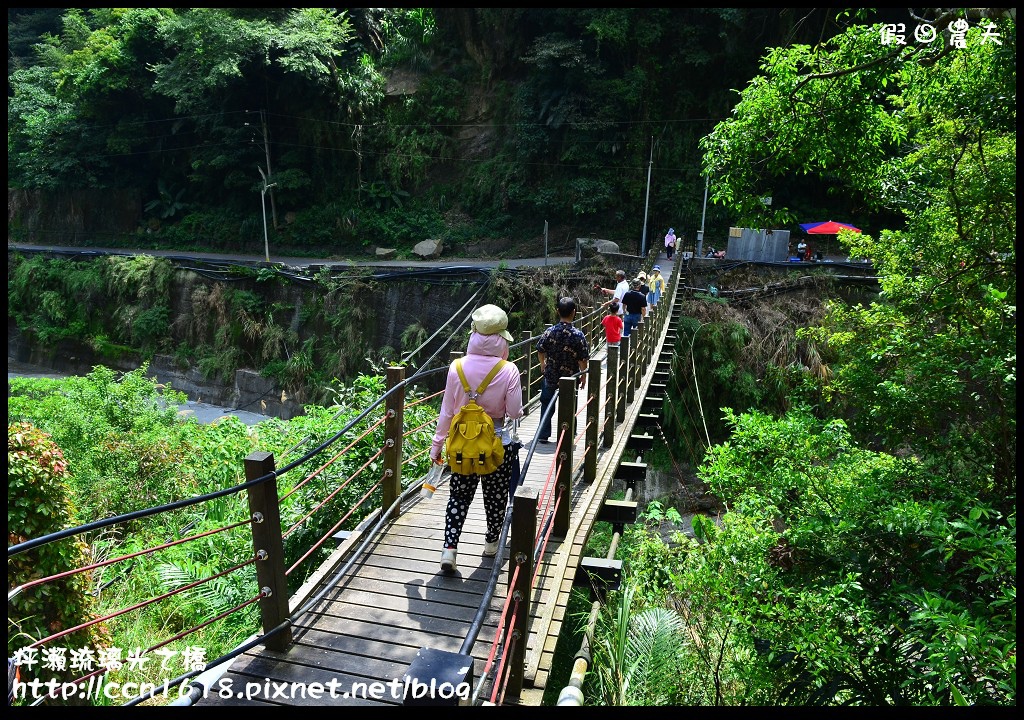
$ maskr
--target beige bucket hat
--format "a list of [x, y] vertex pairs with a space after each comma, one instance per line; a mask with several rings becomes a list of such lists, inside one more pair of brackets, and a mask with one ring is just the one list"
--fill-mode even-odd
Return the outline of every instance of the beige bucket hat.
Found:
[[492, 303], [478, 308], [472, 313], [472, 330], [482, 335], [499, 335], [512, 344], [513, 338], [507, 330], [508, 322], [508, 317], [504, 310]]

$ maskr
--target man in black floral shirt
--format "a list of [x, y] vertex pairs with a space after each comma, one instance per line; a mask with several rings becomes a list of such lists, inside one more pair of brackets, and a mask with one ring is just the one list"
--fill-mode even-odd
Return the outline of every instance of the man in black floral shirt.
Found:
[[[541, 414], [542, 418], [557, 396], [559, 379], [579, 374], [578, 387], [583, 390], [586, 383], [589, 355], [588, 343], [583, 332], [572, 325], [577, 309], [575, 299], [568, 297], [564, 297], [559, 300], [557, 307], [559, 322], [546, 330], [539, 339], [536, 346], [543, 377], [543, 383], [541, 395]], [[542, 419], [538, 434], [538, 441], [545, 444], [550, 442], [553, 408], [545, 423]]]

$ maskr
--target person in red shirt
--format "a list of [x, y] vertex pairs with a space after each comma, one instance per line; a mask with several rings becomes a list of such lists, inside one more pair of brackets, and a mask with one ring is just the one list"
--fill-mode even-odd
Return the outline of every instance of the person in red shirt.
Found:
[[621, 339], [623, 328], [623, 321], [622, 317], [619, 313], [619, 302], [613, 301], [609, 304], [608, 313], [602, 320], [602, 325], [604, 326], [607, 344], [610, 346], [618, 346]]

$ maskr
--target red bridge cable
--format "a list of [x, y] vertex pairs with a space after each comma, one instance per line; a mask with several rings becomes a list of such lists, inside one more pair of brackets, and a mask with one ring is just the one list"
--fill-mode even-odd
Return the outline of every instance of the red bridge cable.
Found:
[[381, 480], [374, 484], [328, 532], [290, 567], [286, 570], [285, 575], [288, 576], [306, 559], [323, 545], [352, 514], [358, 508], [370, 497], [372, 493], [380, 487]]
[[[508, 673], [511, 669], [510, 665], [506, 671], [507, 659], [508, 653], [513, 643], [506, 641], [503, 645], [503, 649], [501, 658], [495, 672], [495, 679], [492, 685], [492, 692], [490, 701], [495, 704], [499, 688], [508, 682]], [[505, 675], [499, 683], [499, 677], [505, 669]], [[519, 600], [515, 600], [517, 608], [519, 604]]]
[[[223, 612], [208, 620], [187, 630], [179, 633], [163, 641], [144, 650], [142, 654], [144, 655], [149, 653], [197, 631], [241, 609], [258, 601], [264, 596], [262, 592], [251, 599], [239, 604], [232, 608]], [[109, 671], [112, 668], [100, 668], [100, 669], [81, 677], [76, 680], [70, 681], [76, 684], [80, 684], [84, 681], [103, 672]]]
[[22, 591], [43, 583], [64, 578], [79, 573], [104, 567], [121, 561], [135, 558], [193, 540], [219, 533], [245, 525], [250, 524], [251, 520], [247, 519], [224, 527], [208, 531], [180, 539], [161, 545], [129, 554], [95, 563], [75, 569], [30, 581], [20, 586]]
[[133, 605], [62, 631], [37, 641], [28, 646], [30, 648], [40, 646], [46, 643], [77, 631], [114, 618], [131, 611], [145, 607], [154, 603], [198, 586], [247, 566], [256, 562], [254, 558], [208, 577], [191, 583], [184, 586]]
[[414, 460], [423, 455], [429, 452], [430, 448], [427, 447], [410, 456], [402, 462], [403, 466], [412, 464]]
[[[505, 675], [501, 684], [501, 694], [498, 701], [498, 705], [504, 704], [504, 699], [512, 667], [510, 663], [505, 671]], [[518, 633], [514, 631], [511, 643], [510, 644], [510, 652], [514, 651], [517, 644], [520, 639]]]
[[[561, 445], [562, 437], [564, 437], [564, 432], [559, 438], [556, 448], [556, 454], [553, 459], [546, 478], [545, 483], [541, 491], [540, 496], [543, 500], [543, 502], [538, 513], [539, 518], [545, 517], [549, 503], [553, 493], [549, 493], [549, 489], [552, 485], [552, 480], [555, 474], [557, 464], [556, 460], [557, 456], [557, 450]], [[540, 529], [535, 539], [535, 544], [539, 540], [540, 534]]]
[[416, 432], [433, 423], [437, 422], [436, 418], [428, 420], [417, 427], [412, 428], [404, 433], [402, 437], [404, 438], [409, 437], [412, 433]]
[[282, 501], [294, 493], [333, 463], [342, 455], [348, 451], [385, 421], [383, 417], [372, 425], [366, 428], [363, 433], [354, 438], [351, 444], [340, 451], [312, 473], [279, 498]]
[[573, 440], [573, 444], [578, 443], [580, 439], [584, 438], [587, 431], [592, 423], [588, 422], [576, 436]]
[[[486, 677], [492, 665], [499, 645], [501, 641], [502, 632], [506, 625], [505, 621], [513, 596], [512, 592], [506, 595], [506, 596], [495, 632], [495, 637], [491, 644], [491, 648], [483, 669], [482, 676]], [[517, 563], [508, 586], [512, 588], [516, 586], [522, 563]]]
[[[536, 587], [540, 570], [543, 564], [542, 560], [546, 551], [546, 547], [554, 527], [554, 523], [550, 523], [544, 535], [543, 543], [541, 543], [540, 551], [533, 576], [531, 580], [531, 587]], [[562, 500], [562, 496], [560, 493], [552, 511], [553, 517], [557, 512], [557, 510]]]
[[410, 408], [434, 398], [444, 394], [444, 390], [432, 394], [421, 398], [409, 403], [404, 407]]
[[340, 492], [371, 464], [375, 460], [384, 452], [384, 448], [381, 448], [373, 455], [358, 469], [346, 479], [333, 491], [325, 498], [297, 521], [286, 531], [282, 534], [282, 538], [286, 538], [314, 513], [325, 505], [335, 496]]

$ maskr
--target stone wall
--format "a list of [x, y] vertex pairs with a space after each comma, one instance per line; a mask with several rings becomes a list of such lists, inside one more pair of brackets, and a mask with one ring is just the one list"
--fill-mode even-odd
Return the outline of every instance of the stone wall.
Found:
[[[402, 336], [411, 325], [418, 325], [431, 334], [458, 312], [478, 288], [479, 273], [460, 284], [436, 285], [414, 279], [385, 279], [362, 285], [349, 297], [341, 297], [340, 303], [363, 303], [362, 322], [344, 342], [352, 347], [373, 350], [389, 347], [394, 358], [402, 357]], [[301, 389], [294, 392], [279, 387], [252, 368], [237, 370], [229, 383], [204, 378], [198, 368], [180, 368], [170, 355], [158, 355], [150, 362], [150, 375], [184, 393], [193, 401], [288, 418], [303, 413], [302, 404], [307, 401]], [[9, 359], [66, 374], [84, 375], [100, 364], [124, 372], [138, 368], [143, 359], [131, 352], [116, 358], [100, 356], [84, 343], [66, 341], [48, 349], [33, 345], [9, 316], [8, 351]], [[330, 325], [322, 314], [310, 316], [303, 308], [316, 301], [314, 294], [323, 291], [309, 284], [269, 283], [245, 279], [231, 286], [255, 291], [270, 305], [288, 308], [289, 317], [280, 321], [299, 333], [300, 342], [313, 335], [331, 332]], [[211, 318], [198, 331], [191, 312], [196, 290], [210, 291], [221, 282], [192, 272], [176, 271], [170, 290], [172, 344], [208, 342], [217, 329], [216, 318]], [[459, 325], [452, 322], [409, 363], [417, 367], [440, 350], [431, 367], [446, 364], [449, 351], [461, 348], [440, 346]], [[432, 391], [443, 389], [444, 373], [434, 373], [426, 383]], [[360, 363], [354, 372], [368, 371], [369, 363]]]

